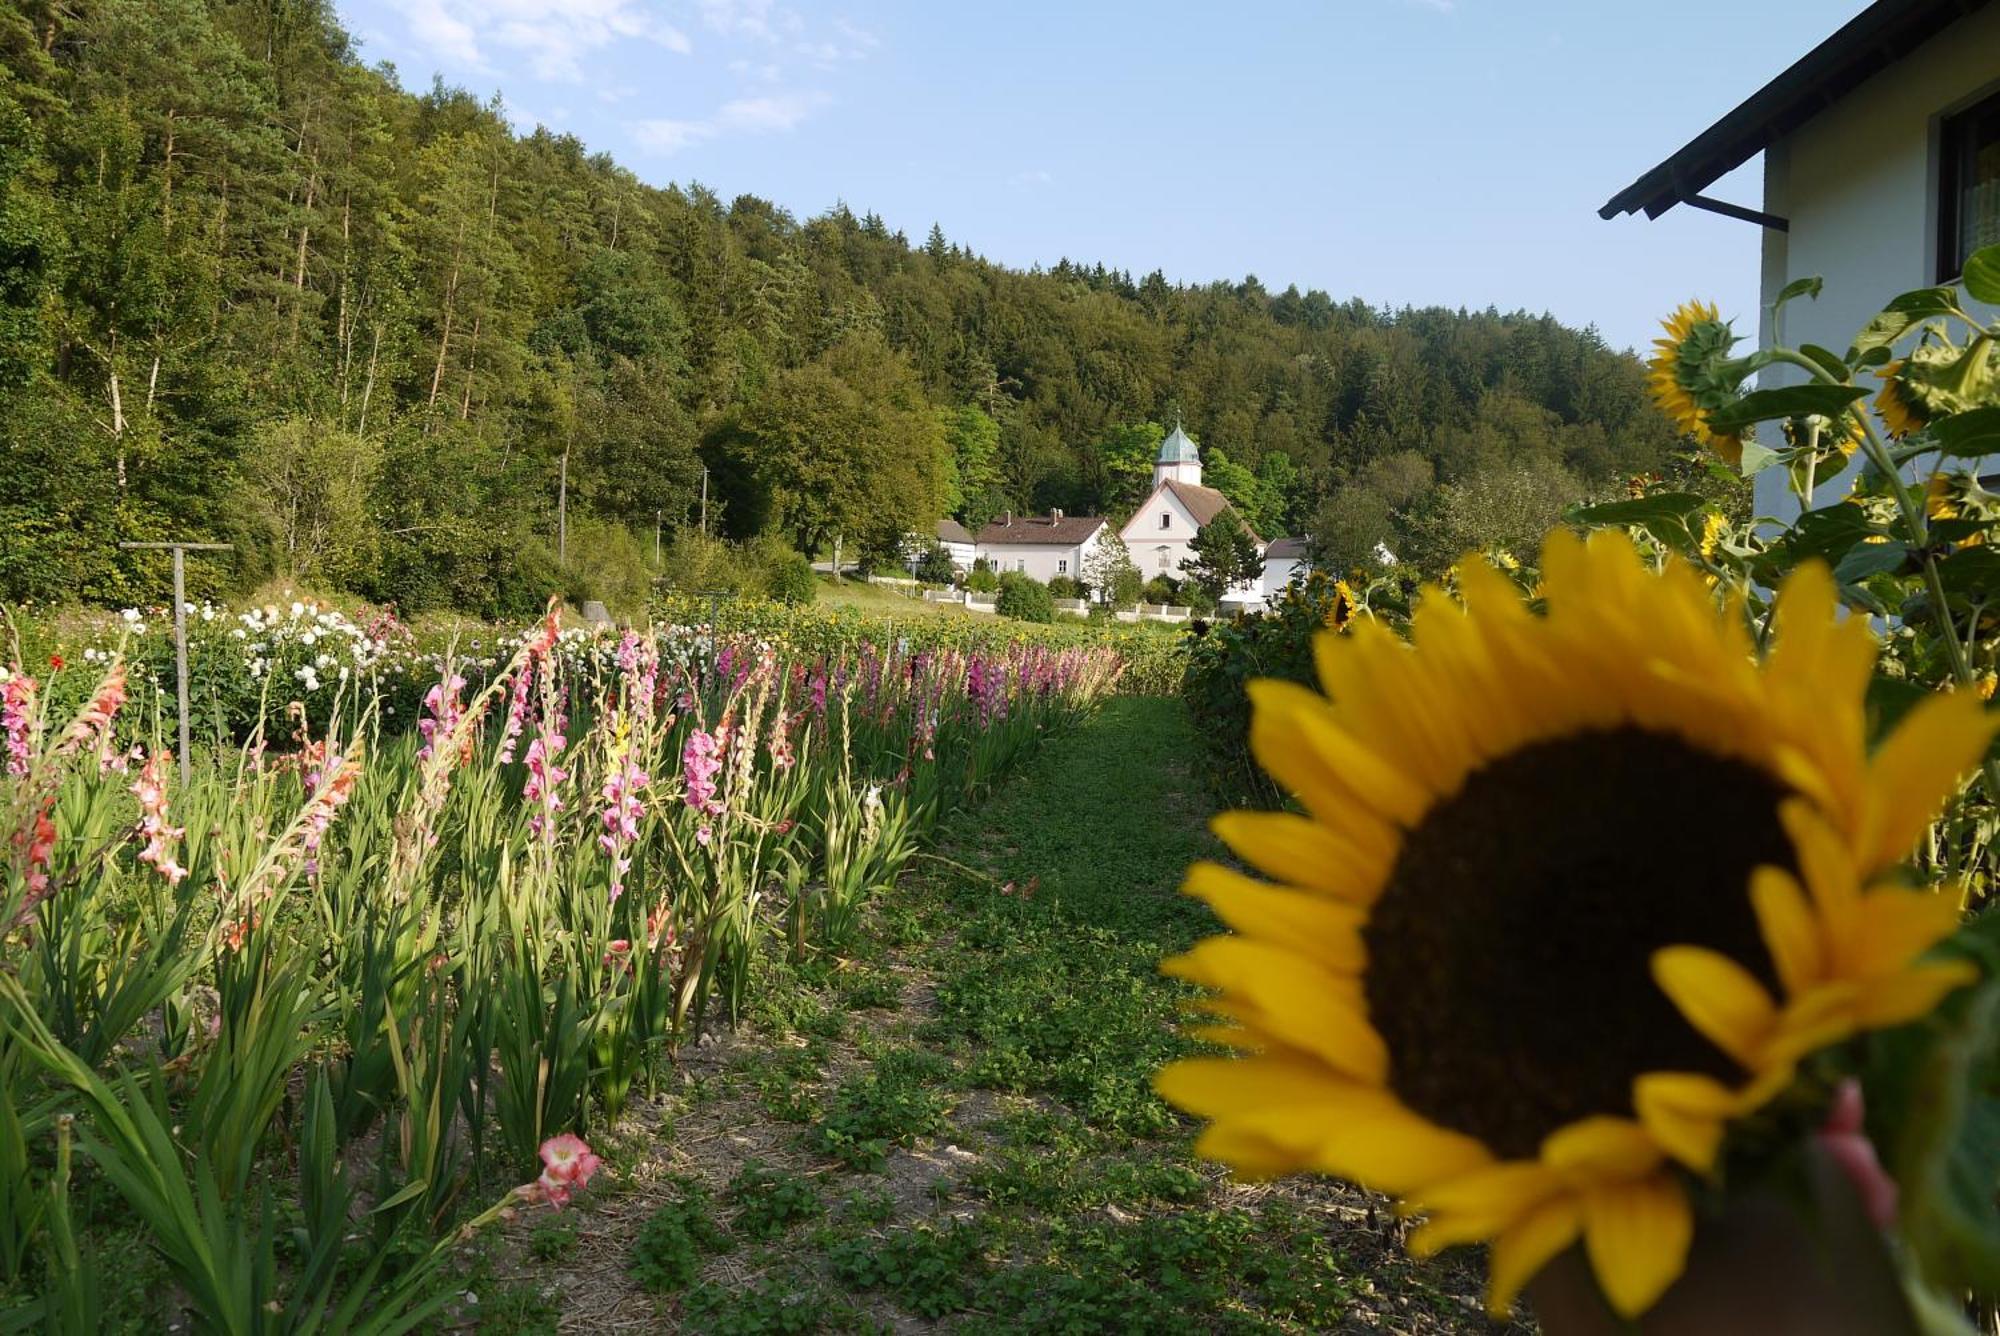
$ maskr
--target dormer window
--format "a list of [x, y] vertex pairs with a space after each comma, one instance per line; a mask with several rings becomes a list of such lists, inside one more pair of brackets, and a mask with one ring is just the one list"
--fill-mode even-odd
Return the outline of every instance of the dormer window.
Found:
[[1165, 530], [1171, 527], [1171, 512], [1163, 511], [1160, 515], [1160, 522], [1159, 526], [1161, 530]]
[[2000, 93], [1944, 120], [1941, 129], [1938, 278], [1941, 283], [1951, 283], [1962, 277], [1965, 260], [1979, 248], [2000, 243]]

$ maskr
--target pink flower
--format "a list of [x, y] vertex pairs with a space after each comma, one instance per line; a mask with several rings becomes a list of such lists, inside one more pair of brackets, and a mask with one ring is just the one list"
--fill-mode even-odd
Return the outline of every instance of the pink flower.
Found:
[[455, 673], [432, 686], [424, 697], [423, 706], [429, 717], [419, 719], [418, 728], [425, 741], [418, 754], [419, 760], [428, 760], [440, 738], [448, 739], [456, 727], [463, 709], [459, 694], [465, 686], [465, 680]]
[[108, 742], [113, 721], [126, 699], [126, 671], [123, 661], [116, 658], [84, 708], [71, 722], [57, 745], [56, 754], [60, 756], [72, 754], [93, 741]]
[[162, 772], [163, 753], [156, 753], [146, 760], [138, 778], [131, 786], [131, 791], [139, 800], [141, 812], [138, 833], [145, 837], [146, 845], [138, 856], [139, 860], [149, 864], [173, 886], [188, 875], [188, 869], [177, 863], [172, 846], [185, 836], [185, 829], [169, 825], [166, 794]]
[[28, 774], [32, 754], [29, 736], [36, 688], [35, 679], [16, 672], [0, 684], [0, 728], [4, 728], [8, 775], [20, 777]]
[[611, 899], [615, 901], [623, 892], [623, 874], [630, 869], [631, 860], [626, 851], [639, 836], [644, 807], [637, 794], [649, 784], [649, 778], [639, 764], [629, 739], [621, 738], [615, 747], [601, 791], [605, 806], [601, 814], [603, 830], [599, 837], [600, 848], [612, 859]]
[[529, 692], [534, 673], [534, 659], [532, 655], [517, 668], [511, 685], [508, 711], [504, 721], [498, 748], [497, 761], [504, 765], [513, 762], [515, 745], [523, 730], [529, 703]]
[[683, 747], [683, 774], [686, 790], [684, 801], [690, 809], [711, 814], [719, 814], [724, 808], [718, 797], [715, 779], [723, 764], [721, 756], [722, 746], [717, 737], [701, 730], [694, 730], [689, 735]]
[[1863, 1095], [1859, 1080], [1849, 1077], [1838, 1085], [1824, 1125], [1816, 1135], [1820, 1144], [1855, 1189], [1868, 1217], [1878, 1228], [1888, 1228], [1894, 1223], [1898, 1209], [1899, 1187], [1881, 1165], [1878, 1154], [1865, 1132]]
[[573, 1188], [585, 1187], [601, 1166], [601, 1160], [581, 1137], [566, 1132], [550, 1138], [541, 1145], [539, 1154], [544, 1166], [544, 1177]]
[[560, 732], [549, 731], [531, 741], [525, 759], [528, 775], [523, 788], [523, 801], [539, 808], [529, 818], [530, 835], [553, 838], [555, 817], [565, 807], [559, 791], [569, 772], [555, 762], [566, 746], [566, 739]]

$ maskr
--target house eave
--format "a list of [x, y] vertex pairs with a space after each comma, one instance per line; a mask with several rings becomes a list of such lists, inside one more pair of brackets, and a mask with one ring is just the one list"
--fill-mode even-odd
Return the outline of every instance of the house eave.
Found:
[[1960, 19], [1984, 7], [1990, 0], [1878, 0], [1695, 138], [1609, 199], [1597, 212], [1605, 219], [1641, 212], [1653, 220], [1682, 203], [1782, 230], [1783, 219], [1708, 198], [1703, 192], [1718, 179], [1803, 126], [1875, 74], [1897, 62]]

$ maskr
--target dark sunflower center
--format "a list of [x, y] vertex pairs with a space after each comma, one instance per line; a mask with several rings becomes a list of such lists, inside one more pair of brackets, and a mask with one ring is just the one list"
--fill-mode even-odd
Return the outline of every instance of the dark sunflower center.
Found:
[[1547, 1133], [1588, 1114], [1630, 1114], [1633, 1076], [1658, 1069], [1736, 1076], [1736, 1065], [1690, 1026], [1652, 980], [1650, 957], [1661, 945], [1706, 945], [1735, 959], [1771, 985], [1775, 978], [1747, 896], [1750, 872], [1759, 865], [1797, 866], [1776, 809], [1788, 790], [1749, 764], [1713, 755], [1670, 735], [1629, 727], [1572, 736], [1524, 748], [1475, 771], [1458, 795], [1436, 807], [1411, 831], [1366, 928], [1368, 1010], [1391, 1055], [1390, 1085], [1404, 1102], [1433, 1121], [1476, 1137], [1505, 1158], [1532, 1157]]

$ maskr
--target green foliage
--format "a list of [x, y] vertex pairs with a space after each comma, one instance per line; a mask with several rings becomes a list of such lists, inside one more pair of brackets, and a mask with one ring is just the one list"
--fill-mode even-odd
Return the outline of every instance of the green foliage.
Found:
[[788, 550], [776, 555], [766, 566], [764, 573], [764, 593], [779, 603], [795, 606], [811, 603], [817, 595], [819, 581], [810, 561], [804, 554]]
[[684, 1289], [694, 1282], [707, 1255], [728, 1249], [729, 1239], [713, 1219], [709, 1193], [695, 1180], [682, 1178], [677, 1185], [677, 1199], [660, 1206], [648, 1218], [633, 1241], [627, 1267], [640, 1287], [652, 1293], [670, 1293]]
[[738, 538], [777, 526], [809, 553], [838, 531], [858, 550], [891, 526], [906, 532], [949, 510], [973, 524], [1005, 508], [1120, 514], [1146, 490], [1162, 417], [1177, 404], [1225, 491], [1260, 531], [1297, 523], [1303, 502], [1379, 455], [1417, 449], [1451, 476], [1492, 395], [1531, 409], [1498, 445], [1552, 456], [1587, 483], [1629, 461], [1656, 468], [1670, 432], [1644, 402], [1640, 366], [1584, 333], [1524, 314], [1392, 311], [1254, 283], [1187, 286], [1073, 262], [1026, 274], [975, 259], [947, 241], [923, 246], [844, 206], [804, 220], [747, 194], [727, 203], [701, 187], [653, 186], [562, 135], [513, 133], [498, 105], [446, 85], [409, 94], [363, 58], [332, 10], [110, 0], [14, 18], [0, 61], [0, 597], [135, 602], [159, 589], [157, 561], [119, 552], [117, 541], [169, 533], [238, 544], [194, 563], [196, 594], [238, 593], [286, 569], [404, 608], [500, 609], [514, 583], [598, 577], [551, 570], [558, 506], [641, 537], [694, 527], [706, 464], [712, 529]]
[[1085, 585], [1115, 607], [1126, 607], [1140, 600], [1143, 578], [1126, 545], [1116, 533], [1108, 531], [1100, 536], [1099, 543], [1084, 560], [1082, 574]]
[[941, 1227], [922, 1225], [891, 1231], [884, 1237], [860, 1237], [837, 1243], [828, 1254], [835, 1278], [850, 1289], [887, 1291], [904, 1307], [924, 1317], [936, 1318], [971, 1307], [987, 1267], [985, 1258], [986, 1238], [976, 1224], [954, 1220]]
[[999, 615], [1026, 622], [1047, 623], [1053, 621], [1054, 611], [1050, 587], [1021, 572], [1005, 572], [999, 577], [996, 610]]
[[880, 1166], [893, 1146], [904, 1146], [941, 1128], [949, 1105], [947, 1098], [928, 1083], [937, 1073], [923, 1055], [908, 1049], [886, 1054], [870, 1069], [845, 1081], [836, 1089], [808, 1140], [816, 1151], [833, 1157], [852, 1170], [871, 1170]]
[[1257, 581], [1262, 574], [1262, 558], [1258, 543], [1240, 516], [1232, 509], [1225, 509], [1204, 526], [1188, 544], [1192, 558], [1187, 567], [1187, 579], [1193, 587], [1202, 591], [1211, 602], [1221, 599], [1232, 586]]
[[978, 593], [993, 593], [1000, 588], [1000, 577], [982, 561], [966, 576], [965, 587], [970, 591]]
[[767, 1240], [783, 1233], [794, 1225], [821, 1216], [825, 1207], [811, 1181], [783, 1171], [769, 1168], [753, 1160], [741, 1169], [728, 1187], [727, 1197], [736, 1210], [732, 1223], [736, 1232], [750, 1239]]
[[1083, 598], [1084, 586], [1076, 579], [1063, 575], [1052, 576], [1046, 585], [1051, 598], [1070, 599]]
[[950, 553], [942, 543], [933, 543], [920, 556], [913, 573], [916, 579], [932, 584], [947, 585], [953, 582], [956, 577], [956, 571]]

